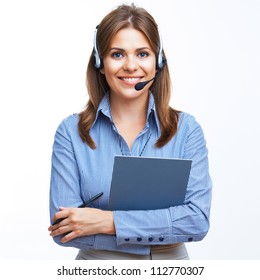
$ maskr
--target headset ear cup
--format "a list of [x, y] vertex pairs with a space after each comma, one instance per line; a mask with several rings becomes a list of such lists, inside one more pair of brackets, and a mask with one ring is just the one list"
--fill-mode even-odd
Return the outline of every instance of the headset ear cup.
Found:
[[167, 63], [167, 59], [163, 56], [163, 45], [161, 35], [158, 29], [159, 39], [159, 52], [157, 53], [156, 60], [156, 70], [162, 70]]
[[94, 53], [94, 64], [95, 68], [99, 69], [100, 67], [100, 59], [97, 53], [95, 51]]
[[103, 62], [101, 58], [100, 60], [99, 54], [94, 51], [94, 64], [95, 68], [99, 69], [99, 70], [103, 68]]
[[99, 70], [103, 69], [104, 65], [103, 66], [103, 61], [104, 60], [100, 59], [100, 65]]
[[161, 53], [159, 53], [157, 54], [156, 69], [158, 70], [162, 68], [161, 65], [162, 67], [162, 57]]
[[162, 59], [162, 68], [164, 68], [167, 63], [167, 61], [166, 57], [163, 56]]
[[167, 63], [167, 59], [163, 56], [161, 55], [163, 54], [157, 54], [156, 65], [156, 70], [163, 69], [164, 67]]

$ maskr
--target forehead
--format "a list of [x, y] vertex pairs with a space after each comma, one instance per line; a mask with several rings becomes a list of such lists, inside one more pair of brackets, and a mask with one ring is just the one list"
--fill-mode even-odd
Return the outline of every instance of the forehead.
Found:
[[119, 47], [125, 49], [130, 48], [128, 47], [136, 48], [140, 48], [147, 47], [151, 49], [151, 47], [148, 40], [144, 34], [138, 30], [131, 27], [127, 28], [125, 28], [118, 31], [112, 39], [110, 43], [111, 48], [115, 47]]

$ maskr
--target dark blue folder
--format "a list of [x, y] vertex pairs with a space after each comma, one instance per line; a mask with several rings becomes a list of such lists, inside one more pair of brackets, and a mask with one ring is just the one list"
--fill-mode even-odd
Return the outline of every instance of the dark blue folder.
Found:
[[188, 159], [150, 158], [145, 157], [115, 156], [112, 177], [109, 201], [109, 210], [148, 210], [168, 208], [172, 206], [181, 205], [184, 200], [186, 192], [192, 161]]

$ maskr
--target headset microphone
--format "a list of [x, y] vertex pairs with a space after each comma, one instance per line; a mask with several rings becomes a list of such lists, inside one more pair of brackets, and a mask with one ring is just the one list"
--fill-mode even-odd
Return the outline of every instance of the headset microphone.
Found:
[[149, 80], [137, 83], [134, 87], [136, 91], [139, 91], [143, 89], [146, 85], [157, 77], [160, 73], [162, 69], [165, 65], [166, 64], [166, 60], [164, 57], [163, 64], [162, 68], [159, 68], [157, 72], [153, 78]]
[[151, 79], [147, 81], [137, 83], [134, 88], [135, 88], [136, 91], [140, 91], [141, 90], [150, 82], [155, 79], [158, 74], [159, 70], [158, 71], [155, 76]]

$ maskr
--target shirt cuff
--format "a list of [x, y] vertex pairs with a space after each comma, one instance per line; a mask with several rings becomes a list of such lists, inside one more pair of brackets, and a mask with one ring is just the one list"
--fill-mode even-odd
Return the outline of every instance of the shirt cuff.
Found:
[[158, 209], [160, 210], [132, 211], [113, 211], [115, 227], [116, 229], [116, 241], [118, 245], [126, 244], [147, 245], [162, 245], [174, 243], [172, 235], [172, 226], [170, 216], [169, 209]]

